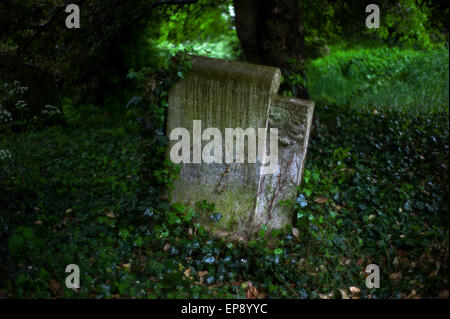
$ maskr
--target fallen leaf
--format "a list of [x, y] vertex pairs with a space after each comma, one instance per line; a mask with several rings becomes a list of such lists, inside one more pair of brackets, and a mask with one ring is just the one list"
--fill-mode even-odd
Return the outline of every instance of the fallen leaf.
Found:
[[50, 288], [54, 295], [58, 295], [60, 288], [60, 286], [58, 282], [54, 279], [50, 279]]
[[447, 289], [442, 291], [439, 294], [439, 298], [446, 299], [450, 298], [449, 297], [449, 290]]
[[[210, 285], [209, 284], [208, 289], [213, 289], [221, 286], [222, 285], [217, 283], [215, 284]], [[212, 293], [216, 295], [217, 292]]]
[[407, 297], [407, 298], [412, 299], [419, 299], [421, 298], [421, 294], [417, 293], [415, 289], [413, 289]]
[[198, 275], [200, 279], [200, 283], [203, 283], [204, 282], [204, 278], [208, 273], [208, 271], [204, 270], [206, 271], [198, 271], [197, 275]]
[[259, 294], [258, 290], [256, 288], [251, 281], [248, 281], [247, 284], [248, 290], [247, 288], [246, 297], [248, 299], [256, 299]]
[[265, 299], [266, 298], [266, 294], [261, 292], [257, 295], [257, 299]]
[[299, 233], [300, 233], [298, 229], [296, 228], [292, 228], [292, 233], [294, 236], [294, 237], [298, 238], [299, 237]]
[[347, 293], [344, 289], [337, 289], [340, 291], [342, 299], [349, 299], [349, 297]]
[[430, 272], [429, 278], [433, 278], [433, 277], [437, 276], [438, 272], [439, 274], [440, 267], [440, 263], [438, 262], [436, 262], [436, 270], [431, 273]]
[[350, 292], [353, 294], [360, 294], [360, 289], [358, 287], [352, 286], [350, 287], [349, 288]]
[[188, 268], [184, 271], [184, 276], [189, 279], [191, 278], [191, 269], [190, 267]]
[[330, 201], [330, 199], [325, 197], [319, 196], [321, 197], [317, 197], [317, 198], [313, 200], [317, 203], [325, 203], [329, 201]]
[[398, 265], [400, 261], [398, 256], [396, 256], [393, 261], [393, 265]]
[[399, 272], [390, 274], [389, 277], [389, 279], [396, 281], [401, 279], [402, 277], [402, 273], [401, 271]]

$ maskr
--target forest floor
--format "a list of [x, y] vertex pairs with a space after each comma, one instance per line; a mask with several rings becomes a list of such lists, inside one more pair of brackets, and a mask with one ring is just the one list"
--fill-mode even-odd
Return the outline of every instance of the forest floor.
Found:
[[[338, 101], [322, 98], [316, 105], [304, 176], [295, 207], [297, 218], [295, 228], [267, 234], [264, 230], [247, 245], [214, 239], [193, 220], [195, 213], [181, 206], [171, 207], [163, 200], [142, 203], [137, 195], [149, 191], [141, 189], [143, 155], [140, 149], [145, 141], [110, 113], [89, 107], [79, 107], [67, 113], [70, 127], [54, 126], [38, 132], [15, 133], [0, 137], [0, 150], [9, 150], [0, 159], [0, 297], [185, 298], [261, 298], [401, 298], [448, 297], [449, 213], [449, 172], [448, 70], [447, 66], [447, 110], [432, 106], [424, 112], [385, 108], [365, 102], [365, 107], [358, 107], [350, 96], [348, 101]], [[67, 264], [77, 264], [81, 271], [81, 289], [73, 290], [65, 288]], [[368, 264], [377, 264], [380, 270], [380, 288], [365, 288], [365, 269]], [[434, 103], [445, 103], [445, 96], [435, 95]], [[314, 90], [327, 81], [316, 78]]]

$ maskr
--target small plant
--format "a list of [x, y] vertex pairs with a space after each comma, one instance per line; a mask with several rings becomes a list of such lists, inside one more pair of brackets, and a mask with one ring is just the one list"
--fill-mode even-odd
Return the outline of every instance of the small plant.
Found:
[[25, 125], [25, 113], [27, 110], [28, 103], [23, 100], [23, 95], [29, 89], [21, 84], [18, 80], [11, 83], [9, 82], [0, 83], [0, 118], [3, 128], [7, 124]]

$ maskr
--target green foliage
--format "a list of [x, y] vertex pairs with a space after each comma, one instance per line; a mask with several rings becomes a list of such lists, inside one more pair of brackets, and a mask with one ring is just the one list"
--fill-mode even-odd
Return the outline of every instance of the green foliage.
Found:
[[5, 133], [14, 130], [23, 130], [36, 129], [45, 125], [45, 123], [49, 123], [53, 119], [60, 117], [61, 112], [55, 105], [46, 105], [39, 114], [33, 115], [23, 94], [28, 90], [28, 87], [22, 85], [19, 81], [9, 82], [2, 82], [0, 78], [0, 133]]
[[[21, 85], [19, 81], [15, 81], [12, 83], [4, 82], [4, 83], [0, 81], [0, 120], [3, 130], [6, 125], [10, 125], [13, 121], [20, 124], [25, 125], [25, 113], [27, 109], [27, 103], [23, 99], [23, 95], [29, 89]], [[16, 113], [17, 115], [15, 119], [13, 119], [13, 113]]]
[[[165, 10], [170, 10], [171, 5], [155, 0], [139, 0], [117, 1], [91, 0], [83, 1], [80, 12], [81, 30], [68, 30], [65, 24], [67, 1], [43, 0], [39, 1], [29, 0], [24, 1], [6, 0], [0, 3], [0, 44], [0, 58], [7, 56], [21, 57], [35, 69], [39, 69], [61, 83], [64, 95], [77, 103], [101, 105], [106, 103], [113, 97], [122, 102], [127, 99], [127, 89], [132, 89], [126, 79], [126, 75], [129, 69], [158, 64], [158, 55], [152, 43], [147, 39], [156, 37], [155, 31], [165, 16]], [[0, 65], [1, 72], [8, 72], [9, 65]], [[179, 9], [183, 8], [182, 4], [175, 6]]]
[[343, 0], [332, 1], [326, 0], [306, 0], [299, 3], [302, 8], [307, 46], [318, 39], [323, 39], [334, 45], [344, 42], [356, 45], [363, 43], [370, 45], [375, 42], [412, 48], [424, 48], [441, 47], [448, 42], [448, 21], [447, 28], [443, 25], [448, 18], [448, 10], [443, 3], [437, 3], [429, 1], [402, 0], [398, 1], [380, 1], [376, 3], [380, 10], [380, 29], [368, 29], [365, 25], [365, 19], [369, 14], [364, 11], [368, 3], [359, 1], [350, 2]]
[[424, 113], [448, 111], [449, 99], [449, 62], [448, 50], [418, 51], [394, 48], [380, 47], [382, 48], [365, 49], [337, 50], [330, 55], [326, 57], [311, 61], [307, 64], [308, 88], [312, 100], [318, 100], [334, 104], [343, 105], [347, 104], [358, 109], [374, 110], [395, 109], [413, 113]]
[[[361, 287], [363, 295], [369, 294], [379, 297], [407, 297], [415, 288], [417, 293], [425, 295], [434, 294], [442, 289], [448, 269], [441, 269], [440, 276], [434, 277], [433, 271], [448, 260], [448, 230], [447, 226], [448, 220], [448, 112], [444, 114], [413, 116], [395, 111], [390, 111], [380, 114], [333, 105], [328, 106], [320, 105], [315, 110], [315, 121], [301, 193], [297, 204], [298, 226], [301, 234], [302, 251], [314, 253], [304, 253], [304, 267], [317, 276], [307, 284], [326, 287], [325, 293], [333, 291], [339, 296], [337, 289], [353, 286]], [[379, 265], [382, 274], [380, 290], [365, 290], [364, 277], [358, 275], [370, 263]], [[393, 279], [399, 272], [403, 277], [399, 281]], [[315, 270], [320, 264], [325, 267], [323, 272]]]
[[[445, 36], [432, 28], [429, 19], [433, 17], [427, 17], [428, 7], [425, 5], [418, 5], [420, 2], [413, 0], [402, 0], [390, 7], [384, 15], [382, 22], [379, 29], [373, 32], [378, 37], [391, 44], [397, 44], [408, 47], [423, 48], [432, 48], [434, 45], [439, 46], [443, 44], [445, 40]], [[430, 35], [434, 36], [434, 44]]]
[[[140, 89], [129, 102], [122, 121], [114, 121], [111, 113], [90, 106], [74, 107], [68, 99], [64, 104], [69, 127], [51, 127], [39, 132], [8, 133], [0, 137], [0, 296], [12, 297], [169, 298], [245, 298], [251, 283], [265, 296], [283, 298], [317, 298], [327, 294], [340, 298], [339, 289], [347, 290], [351, 286], [360, 287], [362, 298], [422, 296], [435, 297], [448, 288], [448, 223], [449, 209], [448, 142], [449, 134], [448, 113], [415, 114], [391, 109], [351, 108], [347, 105], [317, 103], [304, 176], [296, 206], [297, 218], [295, 229], [269, 231], [263, 227], [257, 236], [247, 244], [216, 239], [195, 221], [198, 213], [204, 210], [216, 218], [220, 217], [213, 204], [203, 201], [193, 210], [181, 204], [169, 205], [167, 191], [178, 170], [163, 158], [167, 142], [163, 131], [169, 86], [184, 75], [190, 64], [188, 55], [178, 54], [160, 70], [146, 69], [129, 71], [129, 78], [138, 82]], [[379, 264], [381, 273], [381, 288], [372, 290], [364, 288], [364, 268], [371, 263]], [[65, 288], [65, 267], [73, 262], [81, 268], [81, 288], [76, 291]], [[284, 80], [300, 84], [302, 79], [292, 74]]]
[[169, 11], [167, 20], [160, 25], [160, 34], [158, 40], [153, 40], [163, 55], [187, 48], [197, 51], [200, 55], [204, 55], [219, 58], [235, 59], [240, 53], [240, 47], [239, 43], [230, 11], [232, 7], [231, 1], [225, 1], [221, 0], [209, 1], [202, 0], [183, 11], [177, 10]]

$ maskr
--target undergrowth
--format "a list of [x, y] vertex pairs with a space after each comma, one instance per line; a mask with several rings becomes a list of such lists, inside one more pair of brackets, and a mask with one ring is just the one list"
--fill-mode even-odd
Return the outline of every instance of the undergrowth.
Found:
[[[359, 108], [327, 102], [317, 102], [303, 180], [296, 203], [297, 221], [294, 229], [275, 231], [268, 235], [264, 229], [247, 245], [215, 239], [195, 222], [196, 212], [181, 205], [169, 206], [166, 192], [177, 170], [162, 159], [165, 142], [163, 127], [168, 86], [184, 74], [188, 63], [176, 58], [170, 68], [160, 72], [145, 70], [128, 75], [151, 84], [143, 87], [145, 92], [131, 99], [122, 121], [107, 121], [109, 114], [100, 112], [97, 116], [86, 116], [90, 107], [67, 109], [68, 127], [51, 127], [41, 131], [3, 134], [0, 138], [0, 289], [1, 297], [183, 298], [243, 298], [251, 296], [275, 298], [339, 298], [347, 296], [360, 298], [439, 297], [448, 294], [448, 221], [449, 212], [448, 143], [449, 133], [448, 112], [417, 114], [391, 109]], [[76, 290], [65, 289], [65, 269], [68, 264], [78, 264], [81, 270], [81, 288]], [[378, 264], [381, 273], [380, 289], [365, 289], [365, 269], [368, 264]]]
[[449, 60], [448, 49], [416, 51], [415, 50], [383, 47], [334, 51], [328, 56], [310, 61], [307, 68], [308, 82], [311, 99], [339, 105], [348, 105], [355, 109], [373, 110], [388, 109], [401, 110], [407, 113], [422, 114], [437, 112], [448, 111], [449, 103]]

